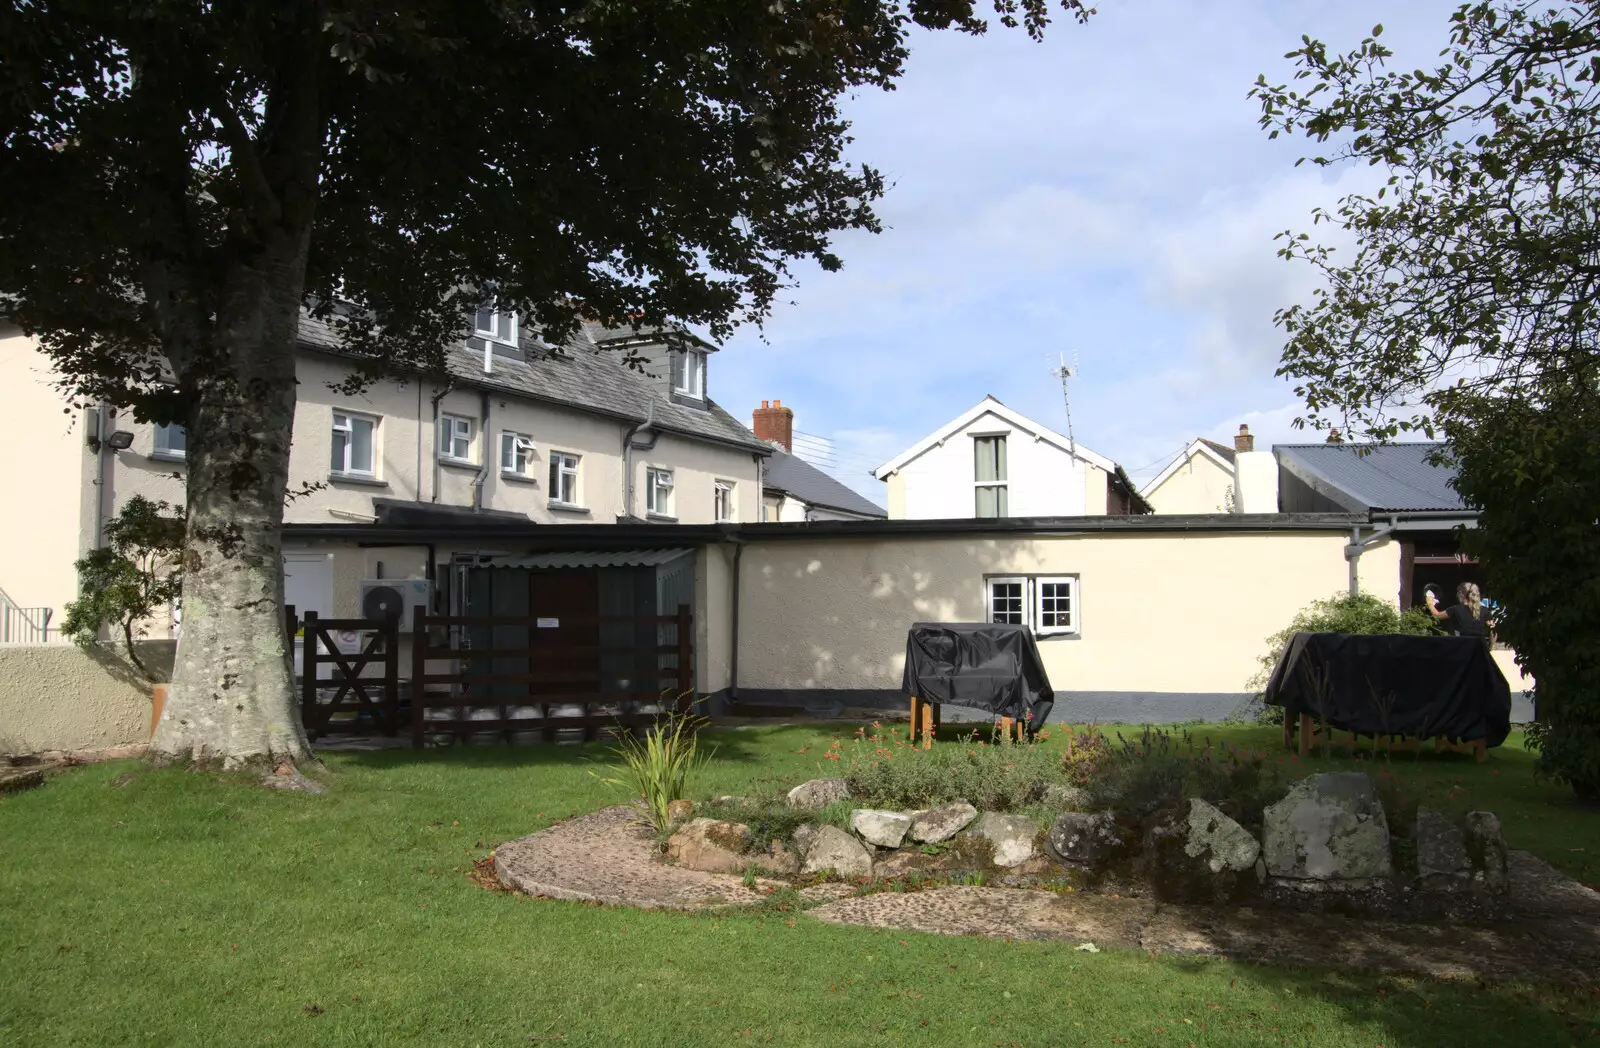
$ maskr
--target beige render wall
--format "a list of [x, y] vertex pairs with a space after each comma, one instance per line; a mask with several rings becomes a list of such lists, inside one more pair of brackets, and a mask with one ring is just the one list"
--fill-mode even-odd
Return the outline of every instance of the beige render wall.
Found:
[[[115, 648], [81, 649], [72, 645], [0, 646], [0, 753], [22, 754], [51, 750], [84, 750], [143, 743], [149, 736], [151, 686]], [[174, 645], [170, 640], [141, 643], [140, 657], [162, 680], [170, 675]]]
[[759, 471], [753, 451], [685, 439], [663, 432], [652, 450], [634, 452], [635, 484], [635, 514], [644, 517], [647, 503], [646, 470], [652, 467], [673, 469], [674, 474], [673, 515], [679, 524], [705, 524], [714, 522], [714, 482], [720, 478], [735, 483], [735, 507], [738, 521], [759, 522], [761, 502]]
[[[357, 395], [339, 394], [328, 387], [346, 377], [351, 369], [335, 358], [302, 353], [297, 362], [298, 393], [290, 461], [289, 490], [293, 492], [308, 484], [325, 485], [312, 495], [291, 500], [285, 507], [286, 522], [324, 522], [372, 518], [374, 496], [410, 500], [428, 497], [432, 492], [421, 486], [431, 482], [431, 400], [435, 387], [414, 379], [378, 379]], [[331, 478], [332, 418], [335, 409], [378, 417], [375, 484]], [[421, 470], [418, 465], [419, 447], [422, 457]]]
[[[620, 421], [554, 405], [494, 396], [491, 405], [489, 454], [491, 469], [486, 482], [485, 501], [487, 508], [525, 513], [542, 523], [613, 523], [622, 510], [622, 441], [630, 426]], [[549, 508], [550, 455], [557, 452], [579, 456], [578, 497], [585, 513]], [[502, 430], [526, 434], [536, 445], [528, 480], [502, 478], [499, 468], [499, 441]]]
[[55, 374], [34, 341], [13, 329], [0, 328], [0, 404], [11, 438], [0, 442], [0, 486], [12, 502], [0, 528], [0, 587], [23, 607], [51, 607], [58, 622], [66, 603], [76, 596], [76, 577], [73, 564], [79, 554], [81, 461], [93, 458], [85, 444], [87, 433], [82, 413], [66, 413], [67, 403], [53, 385]]
[[1228, 505], [1233, 482], [1233, 471], [1224, 469], [1208, 456], [1198, 452], [1192, 455], [1158, 486], [1145, 493], [1156, 514], [1208, 514], [1232, 511]]
[[1189, 533], [1162, 535], [1104, 532], [1074, 536], [751, 542], [744, 557], [739, 682], [742, 689], [878, 689], [899, 687], [906, 630], [914, 620], [982, 621], [985, 617], [983, 578], [991, 574], [1075, 574], [1080, 577], [1081, 635], [1045, 638], [1038, 643], [1052, 682], [1060, 690], [1243, 693], [1265, 639], [1309, 601], [1346, 588], [1345, 536], [1338, 532]]

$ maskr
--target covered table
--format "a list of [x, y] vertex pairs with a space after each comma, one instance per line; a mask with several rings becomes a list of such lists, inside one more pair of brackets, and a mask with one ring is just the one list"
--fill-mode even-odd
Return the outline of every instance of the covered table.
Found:
[[908, 632], [902, 687], [911, 698], [911, 739], [930, 739], [937, 709], [943, 703], [983, 710], [1032, 731], [1045, 721], [1053, 705], [1053, 693], [1031, 631], [1026, 626], [996, 623], [924, 623], [915, 623]]
[[1314, 725], [1377, 737], [1435, 738], [1443, 749], [1450, 743], [1466, 743], [1484, 760], [1484, 749], [1502, 744], [1510, 730], [1510, 687], [1482, 639], [1456, 636], [1368, 635], [1300, 632], [1288, 641], [1268, 684], [1263, 701], [1284, 709], [1286, 742], [1299, 721], [1301, 752], [1307, 752]]

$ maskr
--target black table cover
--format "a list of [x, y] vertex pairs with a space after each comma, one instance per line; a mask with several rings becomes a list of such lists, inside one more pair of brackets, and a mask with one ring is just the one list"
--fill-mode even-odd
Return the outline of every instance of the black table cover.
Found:
[[1053, 693], [1031, 632], [1025, 626], [993, 623], [915, 623], [908, 632], [902, 690], [926, 701], [986, 710], [997, 715], [1026, 720], [1031, 731], [1044, 723], [1053, 705]]
[[1510, 687], [1482, 639], [1456, 636], [1372, 635], [1297, 632], [1286, 645], [1264, 694], [1265, 703], [1282, 707], [1289, 718], [1308, 713], [1337, 729], [1369, 734], [1392, 734], [1424, 737], [1441, 735], [1458, 740], [1484, 739], [1489, 747], [1501, 745], [1510, 729]]

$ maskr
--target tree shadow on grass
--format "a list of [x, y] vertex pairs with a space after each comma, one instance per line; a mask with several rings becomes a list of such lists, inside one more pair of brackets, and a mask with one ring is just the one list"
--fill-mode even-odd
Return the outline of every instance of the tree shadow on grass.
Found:
[[[1241, 963], [1236, 966], [1238, 981], [1300, 1003], [1320, 1002], [1337, 1010], [1345, 1023], [1376, 1030], [1374, 1044], [1387, 1048], [1485, 1048], [1495, 1046], [1600, 1044], [1600, 1019], [1594, 985], [1541, 985], [1497, 984]], [[1178, 975], [1215, 972], [1213, 959], [1168, 957]], [[1263, 1012], [1259, 1021], [1271, 1031], [1279, 1012]]]
[[[615, 763], [617, 742], [608, 740], [586, 742], [531, 742], [519, 744], [499, 742], [493, 744], [430, 746], [420, 750], [409, 747], [377, 750], [353, 750], [327, 749], [322, 752], [346, 766], [375, 769], [394, 768], [419, 764], [468, 768], [493, 769], [533, 766], [564, 766], [576, 768]], [[759, 764], [770, 758], [772, 749], [761, 745], [762, 733], [747, 731], [736, 732], [712, 729], [701, 733], [702, 744], [714, 745], [714, 760], [720, 763]]]

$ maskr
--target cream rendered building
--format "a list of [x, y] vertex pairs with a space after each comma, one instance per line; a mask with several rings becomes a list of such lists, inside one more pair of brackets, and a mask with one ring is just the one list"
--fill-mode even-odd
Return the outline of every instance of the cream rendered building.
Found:
[[1192, 514], [1233, 512], [1235, 508], [1235, 457], [1240, 445], [1245, 444], [1244, 451], [1253, 450], [1253, 440], [1243, 428], [1234, 448], [1203, 438], [1197, 438], [1142, 489], [1141, 493], [1156, 514]]
[[[374, 523], [459, 516], [548, 524], [648, 521], [666, 525], [759, 520], [763, 464], [773, 451], [708, 397], [708, 361], [716, 348], [681, 333], [615, 331], [589, 324], [555, 354], [517, 329], [513, 318], [480, 313], [474, 338], [449, 352], [449, 381], [409, 377], [379, 379], [355, 396], [333, 391], [350, 370], [331, 333], [317, 321], [302, 320], [289, 489], [316, 488], [287, 502], [286, 523]], [[18, 499], [0, 523], [0, 602], [9, 622], [58, 624], [77, 590], [74, 560], [101, 541], [103, 525], [135, 494], [177, 505], [184, 503], [184, 436], [181, 428], [149, 425], [105, 408], [71, 408], [56, 385], [58, 377], [33, 340], [13, 327], [0, 328], [0, 401], [26, 438], [7, 442], [0, 452], [0, 478]], [[337, 572], [343, 582], [379, 576], [424, 578], [425, 568], [413, 550], [348, 556]], [[321, 612], [349, 611], [356, 600], [352, 586], [336, 586], [321, 554], [301, 560], [300, 583], [313, 564], [317, 578], [291, 596], [339, 592]], [[293, 591], [297, 553], [286, 545]]]

